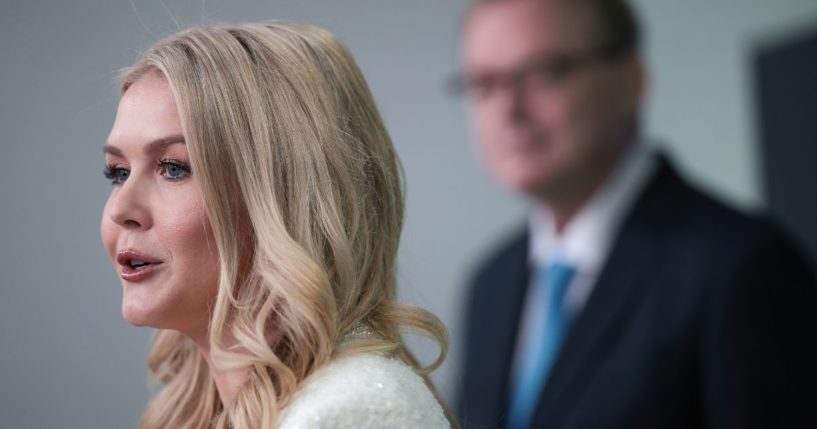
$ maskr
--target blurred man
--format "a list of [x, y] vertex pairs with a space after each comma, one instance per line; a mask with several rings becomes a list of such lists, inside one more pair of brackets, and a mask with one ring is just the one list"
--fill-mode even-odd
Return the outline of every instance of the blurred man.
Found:
[[531, 207], [528, 225], [486, 260], [475, 276], [468, 305], [465, 369], [458, 413], [464, 428], [762, 428], [817, 427], [813, 412], [817, 395], [817, 287], [813, 272], [798, 249], [767, 219], [737, 213], [685, 183], [665, 157], [653, 153], [640, 142], [639, 124], [647, 78], [639, 51], [639, 26], [630, 8], [621, 0], [490, 0], [475, 2], [465, 20], [462, 37], [462, 90], [467, 94], [479, 151], [488, 170], [502, 186], [529, 199]]

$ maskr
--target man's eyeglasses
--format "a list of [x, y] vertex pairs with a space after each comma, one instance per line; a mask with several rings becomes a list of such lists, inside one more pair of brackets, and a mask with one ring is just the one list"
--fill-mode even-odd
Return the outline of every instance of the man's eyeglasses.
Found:
[[491, 72], [470, 74], [466, 73], [455, 76], [446, 83], [450, 93], [457, 95], [465, 95], [478, 99], [489, 98], [505, 87], [518, 88], [524, 92], [555, 89], [571, 76], [580, 71], [599, 64], [611, 61], [618, 57], [619, 51], [606, 47], [578, 53], [540, 56], [509, 72]]

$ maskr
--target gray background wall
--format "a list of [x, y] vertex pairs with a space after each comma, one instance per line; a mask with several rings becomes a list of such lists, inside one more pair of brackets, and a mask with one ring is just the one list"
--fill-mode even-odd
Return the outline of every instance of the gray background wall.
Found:
[[[453, 356], [434, 378], [449, 399], [460, 374], [457, 368], [461, 285], [469, 268], [489, 244], [522, 219], [524, 203], [497, 190], [481, 172], [471, 150], [462, 102], [445, 96], [441, 82], [456, 69], [456, 29], [465, 1], [306, 0], [302, 1], [128, 0], [0, 1], [0, 387], [0, 426], [11, 428], [103, 428], [135, 426], [148, 394], [144, 365], [150, 331], [127, 326], [120, 317], [120, 286], [97, 237], [100, 214], [109, 186], [101, 175], [103, 163], [101, 148], [113, 119], [117, 99], [116, 70], [129, 64], [141, 49], [176, 29], [211, 20], [239, 21], [272, 18], [289, 18], [311, 22], [330, 29], [349, 45], [366, 75], [391, 132], [407, 173], [408, 211], [400, 257], [401, 297], [435, 311], [450, 327]], [[812, 0], [686, 0], [636, 0], [648, 29], [647, 55], [654, 78], [647, 116], [647, 132], [669, 150], [691, 176], [733, 202], [748, 207], [762, 205], [750, 65], [750, 51], [757, 44], [817, 21], [817, 3]], [[429, 343], [417, 341], [423, 357], [434, 354]]]

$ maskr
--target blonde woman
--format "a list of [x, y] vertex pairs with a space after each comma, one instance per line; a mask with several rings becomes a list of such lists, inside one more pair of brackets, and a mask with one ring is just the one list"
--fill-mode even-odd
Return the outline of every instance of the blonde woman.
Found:
[[[447, 428], [451, 424], [425, 375], [440, 364], [447, 350], [445, 329], [430, 312], [395, 302], [395, 259], [402, 222], [403, 202], [398, 159], [364, 80], [348, 51], [330, 33], [308, 25], [280, 22], [215, 25], [183, 31], [149, 48], [122, 77], [122, 96], [105, 150], [107, 176], [114, 184], [103, 214], [101, 236], [123, 285], [122, 313], [129, 323], [158, 329], [147, 365], [162, 387], [146, 407], [140, 428]], [[419, 367], [400, 337], [404, 330], [428, 335], [440, 342], [441, 356], [427, 368]]]

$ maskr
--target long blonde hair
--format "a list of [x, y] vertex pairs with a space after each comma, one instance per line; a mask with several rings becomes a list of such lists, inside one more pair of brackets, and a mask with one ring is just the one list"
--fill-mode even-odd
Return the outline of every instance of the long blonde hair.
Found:
[[[272, 21], [237, 25], [213, 25], [187, 30], [160, 41], [122, 75], [122, 92], [146, 73], [159, 73], [167, 80], [175, 97], [194, 172], [201, 188], [219, 256], [220, 274], [218, 294], [212, 309], [209, 333], [211, 357], [221, 368], [246, 368], [250, 375], [232, 401], [222, 406], [206, 361], [188, 339], [176, 331], [157, 331], [148, 361], [149, 369], [163, 386], [147, 405], [140, 428], [275, 428], [279, 412], [306, 377], [337, 355], [373, 351], [394, 355], [414, 366], [424, 377], [441, 363], [447, 351], [446, 332], [440, 321], [428, 311], [395, 302], [395, 262], [404, 208], [400, 166], [389, 137], [361, 73], [347, 49], [328, 32], [305, 24]], [[421, 368], [406, 347], [400, 333], [406, 329], [432, 336], [440, 345], [441, 353], [429, 367]], [[360, 341], [344, 342], [344, 338], [362, 328], [373, 332]]]

